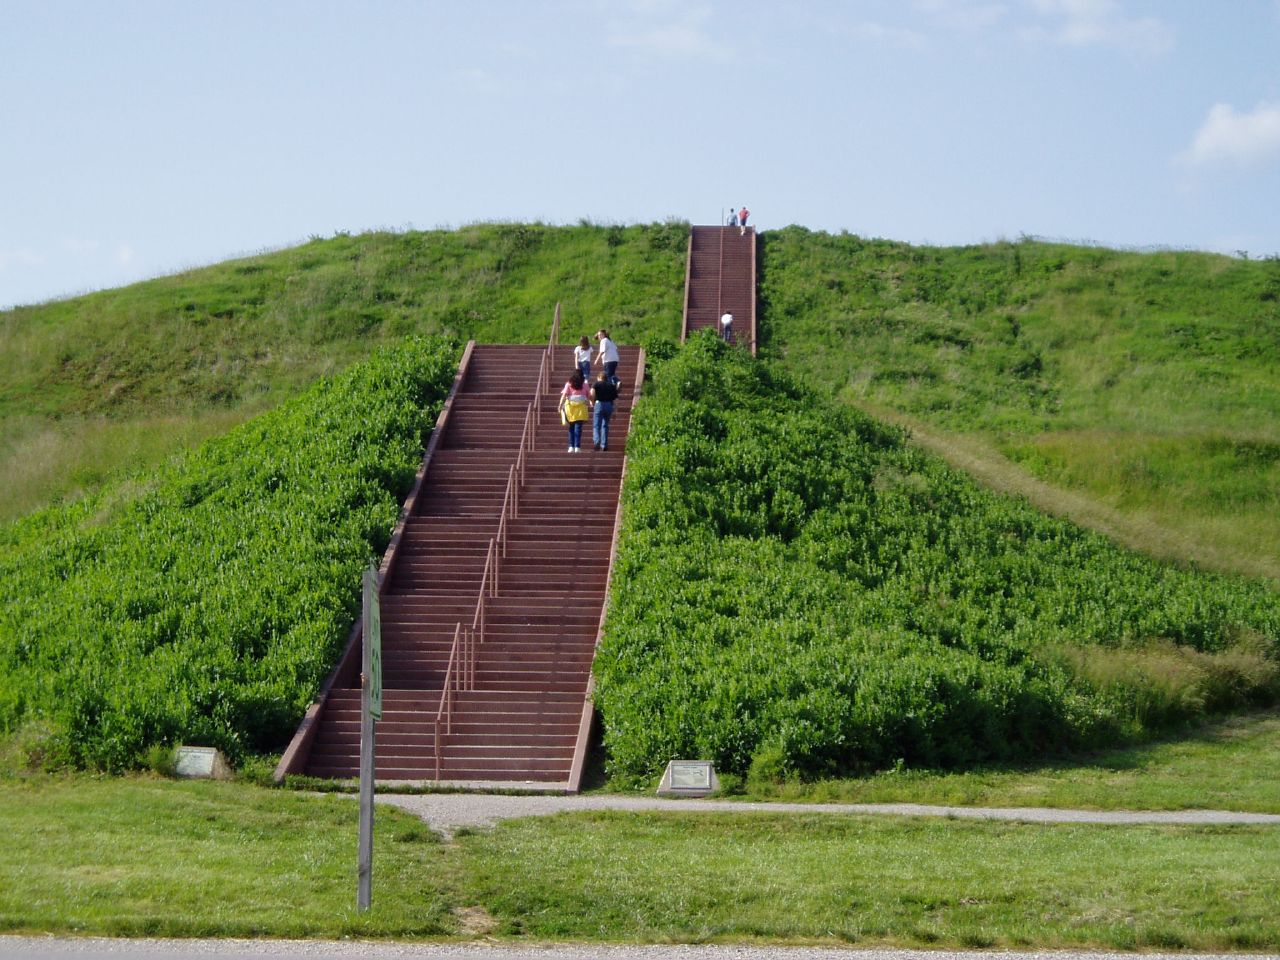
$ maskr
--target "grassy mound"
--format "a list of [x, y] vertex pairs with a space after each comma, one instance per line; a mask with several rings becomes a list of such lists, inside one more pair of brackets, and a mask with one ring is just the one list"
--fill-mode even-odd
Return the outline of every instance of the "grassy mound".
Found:
[[1135, 253], [1029, 241], [940, 249], [790, 228], [763, 235], [761, 298], [766, 348], [795, 371], [869, 410], [895, 411], [945, 432], [979, 440], [997, 462], [1079, 495], [1132, 521], [1131, 543], [1146, 552], [1173, 557], [1198, 556], [1203, 564], [1280, 579], [1280, 387], [1280, 260], [1250, 261], [1194, 252]]
[[989, 492], [903, 441], [905, 436], [801, 387], [774, 365], [756, 363], [703, 337], [660, 366], [634, 421], [614, 599], [596, 672], [610, 763], [622, 776], [649, 777], [671, 756], [714, 758], [724, 770], [838, 775], [895, 765], [956, 766], [1139, 735], [1219, 709], [1275, 698], [1280, 654], [1280, 594], [1258, 582], [1179, 570], [1127, 553], [1100, 537]]
[[82, 297], [0, 313], [0, 520], [13, 518], [58, 498], [94, 491], [122, 471], [160, 462], [180, 447], [191, 446], [300, 393], [317, 378], [343, 370], [375, 347], [411, 335], [441, 335], [487, 342], [543, 343], [548, 335], [554, 304], [563, 302], [565, 344], [606, 325], [620, 342], [637, 342], [654, 335], [678, 338], [688, 224], [675, 222], [634, 226], [482, 224], [451, 230], [346, 235]]
[[48, 761], [115, 769], [139, 765], [150, 745], [189, 741], [220, 747], [233, 756], [280, 746], [331, 667], [359, 606], [359, 570], [383, 550], [422, 455], [423, 443], [452, 382], [459, 353], [456, 343], [436, 339], [385, 349], [337, 378], [322, 381], [294, 400], [160, 470], [66, 506], [46, 509], [0, 530], [0, 732], [35, 729]]

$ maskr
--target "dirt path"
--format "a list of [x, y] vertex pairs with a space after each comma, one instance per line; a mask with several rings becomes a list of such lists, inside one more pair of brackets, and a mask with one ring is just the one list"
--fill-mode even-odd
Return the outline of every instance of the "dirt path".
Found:
[[1199, 810], [1189, 811], [1096, 811], [1047, 808], [993, 808], [909, 804], [821, 804], [765, 803], [591, 794], [584, 796], [547, 795], [523, 796], [492, 794], [443, 793], [439, 794], [384, 794], [377, 797], [379, 803], [400, 808], [422, 819], [435, 830], [448, 836], [461, 827], [484, 827], [506, 819], [595, 810], [658, 811], [689, 813], [730, 812], [746, 813], [863, 814], [923, 816], [1047, 823], [1133, 824], [1268, 824], [1280, 826], [1280, 815]]

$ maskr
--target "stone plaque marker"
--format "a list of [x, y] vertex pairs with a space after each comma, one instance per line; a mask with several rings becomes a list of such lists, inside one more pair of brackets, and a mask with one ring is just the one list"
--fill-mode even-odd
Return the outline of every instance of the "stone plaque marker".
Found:
[[668, 764], [657, 792], [660, 796], [705, 797], [719, 789], [719, 782], [712, 761], [671, 760]]
[[175, 772], [179, 777], [195, 778], [229, 779], [230, 769], [221, 753], [214, 748], [190, 746], [178, 746], [175, 752]]

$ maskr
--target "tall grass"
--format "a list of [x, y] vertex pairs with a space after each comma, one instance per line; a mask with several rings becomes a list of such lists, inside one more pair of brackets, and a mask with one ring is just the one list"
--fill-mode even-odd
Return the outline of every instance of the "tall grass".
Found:
[[[11, 491], [0, 497], [0, 520], [8, 519], [131, 468], [157, 463], [174, 449], [205, 436], [289, 398], [320, 377], [341, 370], [379, 345], [412, 334], [529, 343], [545, 341], [555, 303], [563, 303], [565, 343], [605, 325], [622, 342], [678, 336], [688, 225], [674, 222], [649, 225], [548, 227], [540, 224], [480, 224], [449, 231], [345, 235], [60, 302], [0, 312], [0, 480], [14, 478]], [[125, 443], [86, 446], [78, 424], [99, 425]], [[19, 464], [33, 454], [50, 465], [41, 472]], [[156, 436], [152, 444], [130, 443], [126, 438], [143, 430]]]
[[814, 233], [794, 227], [764, 235], [761, 288], [766, 349], [850, 402], [899, 411], [939, 431], [979, 437], [1011, 458], [1027, 473], [1182, 538], [1203, 542], [1219, 567], [1257, 573], [1257, 559], [1280, 557], [1280, 525], [1276, 518], [1280, 423], [1280, 260], [1257, 262], [1189, 252], [1142, 254], [1028, 241], [957, 248], [935, 248]]

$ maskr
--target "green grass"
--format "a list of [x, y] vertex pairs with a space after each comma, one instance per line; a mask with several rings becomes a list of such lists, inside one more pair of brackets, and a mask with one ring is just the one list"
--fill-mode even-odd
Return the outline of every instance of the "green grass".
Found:
[[497, 919], [499, 932], [543, 939], [593, 939], [677, 942], [772, 940], [961, 947], [1271, 949], [1280, 943], [1280, 924], [1273, 911], [1280, 889], [1272, 864], [1280, 853], [1280, 831], [1274, 828], [1041, 826], [919, 819], [785, 815], [678, 815], [599, 813], [503, 823], [491, 833], [461, 838], [469, 865], [464, 889]]
[[424, 442], [454, 380], [461, 347], [453, 340], [413, 338], [377, 354], [136, 482], [117, 483], [73, 503], [46, 508], [0, 528], [0, 735], [44, 729], [43, 762], [116, 770], [145, 766], [148, 748], [189, 741], [217, 747], [237, 761], [245, 754], [280, 748], [286, 742], [334, 661], [359, 608], [359, 574], [370, 559], [381, 556], [421, 460]]
[[449, 901], [439, 878], [440, 848], [436, 837], [417, 822], [391, 811], [380, 811], [375, 840], [377, 889], [372, 911], [361, 916], [355, 909], [357, 804], [344, 798], [311, 796], [232, 784], [184, 783], [143, 779], [94, 779], [78, 776], [0, 781], [0, 828], [8, 839], [0, 851], [0, 929], [12, 932], [53, 932], [123, 936], [331, 937], [372, 936], [431, 937], [450, 932]]
[[1280, 556], [1280, 377], [1280, 259], [1258, 262], [1190, 252], [1141, 254], [1027, 241], [958, 248], [935, 248], [814, 233], [796, 227], [764, 235], [761, 292], [766, 353], [778, 356], [853, 404], [896, 411], [924, 422], [935, 430], [982, 438], [1033, 476], [1111, 508], [1135, 522], [1160, 528], [1190, 544], [1186, 557], [1220, 569], [1267, 575], [1280, 579], [1273, 557]]
[[751, 799], [860, 803], [921, 803], [942, 805], [1127, 810], [1170, 810], [1203, 809], [1280, 813], [1280, 713], [1273, 711], [1231, 718], [1204, 726], [1178, 738], [1057, 759], [1020, 767], [990, 767], [957, 772], [918, 770], [889, 771], [862, 778], [808, 783], [742, 784], [744, 796]]
[[[565, 344], [606, 325], [621, 343], [679, 334], [688, 225], [675, 222], [649, 225], [548, 227], [540, 224], [478, 224], [456, 230], [346, 235], [68, 300], [0, 312], [0, 520], [13, 518], [57, 498], [72, 497], [103, 479], [159, 463], [175, 451], [291, 397], [321, 376], [340, 371], [379, 345], [411, 335], [444, 335], [487, 342], [545, 343], [556, 302], [563, 303]], [[84, 443], [87, 434], [103, 429], [126, 440], [122, 444]], [[34, 453], [50, 465], [34, 471], [26, 462]], [[150, 435], [144, 445], [126, 439], [144, 429]]]
[[647, 781], [673, 756], [702, 756], [737, 776], [762, 768], [815, 780], [901, 766], [957, 769], [1151, 737], [1212, 714], [1275, 703], [1280, 692], [1280, 595], [1266, 583], [1175, 568], [1135, 555], [1094, 534], [981, 488], [888, 429], [789, 378], [774, 361], [754, 361], [706, 334], [657, 365], [628, 439], [628, 474], [609, 616], [594, 667], [611, 773]]
[[0, 828], [9, 839], [0, 849], [0, 930], [113, 935], [410, 938], [468, 936], [464, 915], [492, 918], [495, 937], [546, 940], [819, 942], [949, 947], [1099, 947], [1113, 949], [1275, 950], [1280, 944], [1275, 863], [1280, 853], [1280, 830], [1270, 827], [1053, 826], [923, 819], [761, 814], [577, 814], [508, 822], [491, 831], [463, 831], [448, 845], [406, 815], [380, 807], [375, 832], [374, 907], [367, 915], [354, 912], [356, 803], [351, 799], [220, 783], [76, 776], [0, 780]]

